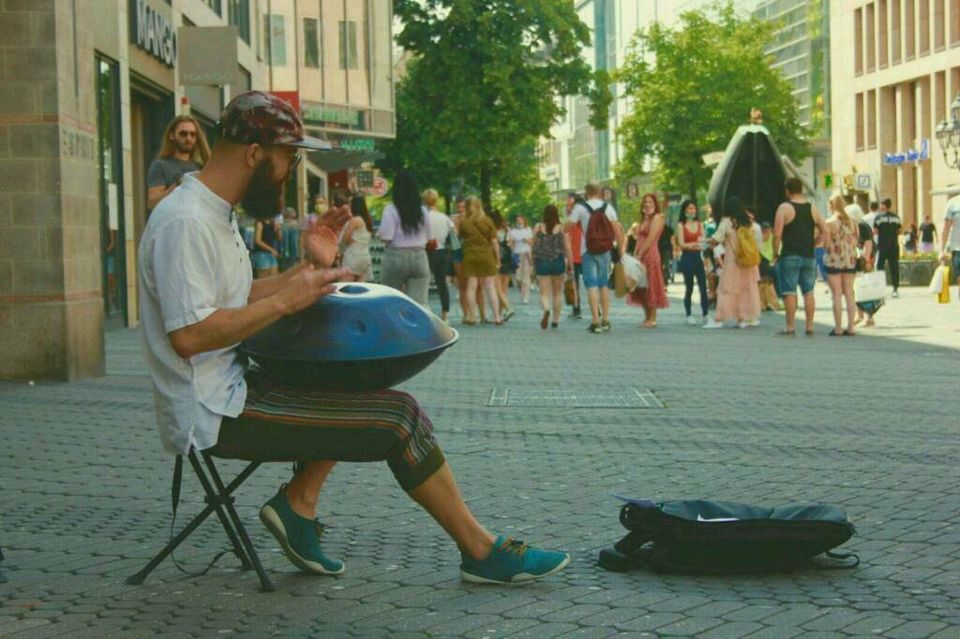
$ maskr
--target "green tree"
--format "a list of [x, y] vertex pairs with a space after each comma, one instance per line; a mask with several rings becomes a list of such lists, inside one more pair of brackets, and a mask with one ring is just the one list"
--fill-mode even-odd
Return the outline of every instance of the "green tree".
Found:
[[747, 123], [751, 106], [764, 112], [764, 121], [780, 151], [797, 161], [807, 157], [809, 131], [799, 123], [797, 105], [789, 84], [778, 70], [772, 69], [764, 48], [773, 35], [774, 24], [754, 18], [739, 19], [730, 3], [716, 6], [709, 12], [699, 10], [682, 13], [678, 29], [657, 24], [636, 34], [622, 68], [616, 74], [634, 101], [634, 112], [624, 119], [619, 132], [625, 144], [625, 157], [616, 170], [623, 176], [638, 175], [645, 156], [657, 156], [656, 175], [658, 183], [667, 188], [695, 193], [708, 185], [712, 171], [702, 161], [703, 154], [724, 149], [738, 125]]
[[397, 91], [397, 138], [386, 148], [391, 157], [384, 167], [406, 165], [446, 193], [454, 178], [478, 185], [484, 205], [490, 207], [494, 190], [517, 184], [520, 176], [530, 177], [530, 152], [539, 136], [545, 136], [563, 111], [558, 96], [578, 94], [589, 95], [595, 105], [592, 121], [605, 124], [609, 93], [603, 78], [595, 77], [581, 55], [582, 48], [590, 43], [590, 32], [568, 0], [394, 0], [395, 12], [404, 25], [396, 41], [414, 56]]

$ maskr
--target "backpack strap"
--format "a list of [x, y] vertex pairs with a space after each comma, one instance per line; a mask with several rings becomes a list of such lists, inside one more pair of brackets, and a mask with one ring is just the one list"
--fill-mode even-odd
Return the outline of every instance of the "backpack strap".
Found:
[[812, 560], [818, 568], [827, 569], [851, 569], [856, 567], [860, 564], [860, 559], [858, 555], [852, 552], [838, 552], [827, 551], [822, 555], [825, 559], [821, 558], [817, 561], [818, 557]]

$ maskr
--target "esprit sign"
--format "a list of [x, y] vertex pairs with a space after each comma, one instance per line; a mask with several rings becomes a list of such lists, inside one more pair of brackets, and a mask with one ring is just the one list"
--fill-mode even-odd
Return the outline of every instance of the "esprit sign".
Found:
[[131, 0], [130, 4], [131, 16], [131, 40], [139, 47], [169, 67], [175, 67], [177, 59], [177, 43], [176, 30], [170, 18], [160, 13], [144, 0]]

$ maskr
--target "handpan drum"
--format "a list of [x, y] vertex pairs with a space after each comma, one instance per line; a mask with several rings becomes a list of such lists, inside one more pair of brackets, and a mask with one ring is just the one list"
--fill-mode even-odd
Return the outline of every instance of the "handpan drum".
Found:
[[325, 296], [303, 311], [284, 318], [243, 342], [240, 348], [265, 372], [283, 382], [315, 389], [344, 390], [374, 390], [388, 388], [407, 380], [423, 370], [459, 339], [459, 335], [431, 312], [395, 289], [373, 283], [337, 283], [335, 292]]

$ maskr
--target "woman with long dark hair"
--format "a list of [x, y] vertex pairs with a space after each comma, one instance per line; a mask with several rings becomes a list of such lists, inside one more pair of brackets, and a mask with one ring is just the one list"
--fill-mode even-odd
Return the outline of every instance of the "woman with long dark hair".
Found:
[[[559, 221], [559, 213], [556, 205], [550, 204], [544, 208], [542, 221], [533, 228], [532, 251], [535, 273], [537, 277], [543, 315], [540, 323], [541, 329], [546, 329], [548, 324], [554, 329], [558, 328], [563, 299], [564, 272], [572, 272], [572, 258], [570, 240]], [[553, 314], [551, 322], [551, 309]]]
[[425, 249], [428, 239], [429, 226], [421, 202], [421, 196], [415, 177], [411, 171], [403, 169], [395, 176], [392, 193], [392, 202], [384, 206], [379, 235], [386, 245], [381, 266], [381, 280], [383, 284], [403, 291], [416, 302], [426, 306], [430, 275], [429, 264]]
[[[679, 269], [683, 276], [685, 288], [684, 303], [687, 325], [696, 325], [704, 323], [708, 320], [709, 300], [707, 290], [706, 273], [702, 256], [703, 244], [705, 240], [705, 234], [703, 226], [698, 217], [698, 207], [692, 200], [688, 199], [681, 204], [678, 221], [677, 242], [681, 250], [681, 257], [679, 263]], [[699, 319], [692, 316], [692, 296], [695, 283], [698, 289], [701, 314]]]
[[669, 307], [663, 275], [661, 259], [658, 243], [665, 224], [665, 217], [660, 211], [658, 200], [653, 193], [648, 193], [643, 196], [641, 203], [641, 220], [636, 232], [636, 244], [635, 255], [645, 267], [648, 280], [648, 288], [636, 289], [627, 296], [628, 305], [643, 307], [645, 316], [642, 326], [646, 328], [656, 328], [658, 309]]
[[739, 230], [748, 229], [758, 250], [762, 239], [757, 240], [753, 220], [738, 198], [732, 197], [726, 201], [719, 225], [710, 240], [713, 245], [723, 244], [722, 272], [719, 280], [716, 315], [715, 320], [704, 325], [704, 328], [721, 328], [726, 321], [736, 322], [739, 329], [758, 325], [761, 311], [759, 288], [759, 265], [746, 266], [739, 263], [737, 257], [740, 246]]
[[372, 221], [368, 211], [365, 198], [361, 195], [354, 195], [350, 201], [350, 208], [353, 217], [345, 226], [342, 232], [340, 244], [342, 257], [342, 266], [349, 268], [352, 272], [356, 281], [364, 281], [371, 276], [371, 259], [369, 247], [373, 229]]

